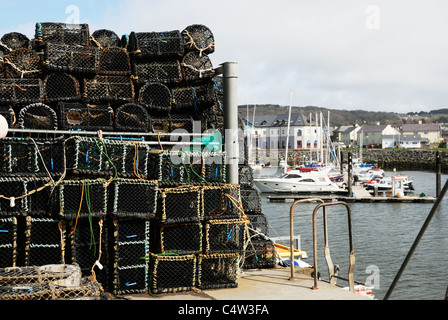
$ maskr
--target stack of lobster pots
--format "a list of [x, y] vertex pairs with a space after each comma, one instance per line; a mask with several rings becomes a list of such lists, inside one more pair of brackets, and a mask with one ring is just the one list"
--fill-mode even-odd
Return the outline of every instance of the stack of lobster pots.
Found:
[[[226, 183], [225, 152], [205, 146], [193, 149], [189, 146], [177, 149], [164, 141], [171, 141], [176, 133], [192, 133], [196, 122], [202, 132], [208, 130], [223, 131], [221, 78], [216, 75], [209, 56], [216, 49], [213, 34], [205, 25], [190, 25], [181, 31], [151, 32], [131, 32], [120, 37], [111, 30], [101, 29], [90, 34], [88, 24], [36, 23], [35, 36], [31, 41], [25, 35], [14, 32], [4, 35], [0, 40], [1, 69], [0, 76], [0, 113], [14, 130], [0, 141], [0, 226], [0, 268], [38, 266], [49, 264], [78, 264], [83, 275], [95, 278], [106, 291], [117, 295], [146, 292], [152, 294], [190, 290], [194, 288], [206, 289], [236, 287], [238, 269], [249, 260], [244, 259], [250, 238], [246, 211], [262, 216], [259, 209], [249, 209], [249, 197], [259, 204], [259, 194], [248, 185], [242, 200], [241, 186]], [[245, 179], [250, 168], [240, 164], [240, 179]]]

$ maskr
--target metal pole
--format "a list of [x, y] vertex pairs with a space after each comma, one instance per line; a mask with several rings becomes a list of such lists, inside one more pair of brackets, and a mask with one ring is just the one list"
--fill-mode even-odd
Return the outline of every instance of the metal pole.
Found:
[[227, 62], [222, 64], [223, 70], [223, 98], [224, 118], [225, 138], [226, 164], [227, 182], [230, 184], [238, 184], [238, 167], [239, 153], [238, 130], [238, 113], [237, 90], [237, 78], [238, 64], [235, 62]]

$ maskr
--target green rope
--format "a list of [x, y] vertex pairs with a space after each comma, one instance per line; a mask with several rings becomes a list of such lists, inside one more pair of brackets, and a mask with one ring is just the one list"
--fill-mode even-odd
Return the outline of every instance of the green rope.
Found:
[[97, 139], [98, 138], [93, 138], [97, 147], [100, 151], [101, 153], [105, 155], [108, 161], [112, 166], [114, 170], [114, 177], [108, 182], [110, 182], [117, 179], [118, 175], [118, 172], [116, 167], [113, 162], [108, 155], [106, 145], [102, 139], [99, 141], [101, 141], [104, 148], [103, 150], [98, 144]]
[[90, 242], [89, 249], [92, 249], [92, 243], [93, 245], [93, 252], [95, 255], [96, 251], [96, 245], [94, 233], [93, 228], [92, 216], [91, 207], [90, 197], [89, 188], [89, 180], [87, 179], [85, 179], [85, 193], [86, 203], [89, 214], [88, 219], [89, 219], [90, 231]]

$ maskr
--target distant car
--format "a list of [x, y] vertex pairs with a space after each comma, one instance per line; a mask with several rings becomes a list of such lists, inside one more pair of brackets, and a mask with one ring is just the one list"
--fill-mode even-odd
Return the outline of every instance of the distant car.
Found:
[[337, 147], [335, 146], [340, 146], [342, 148], [346, 148], [346, 147], [345, 143], [341, 142], [337, 142], [333, 143], [334, 146]]

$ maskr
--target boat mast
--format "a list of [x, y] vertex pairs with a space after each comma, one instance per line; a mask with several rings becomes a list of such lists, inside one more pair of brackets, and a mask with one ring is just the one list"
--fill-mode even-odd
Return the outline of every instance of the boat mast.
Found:
[[285, 153], [285, 163], [284, 172], [288, 171], [287, 170], [288, 165], [287, 161], [288, 157], [288, 148], [289, 144], [290, 126], [291, 117], [292, 101], [292, 91], [291, 89], [290, 96], [290, 101], [289, 112], [287, 128], [286, 146]]

